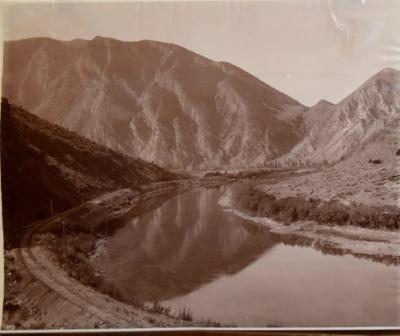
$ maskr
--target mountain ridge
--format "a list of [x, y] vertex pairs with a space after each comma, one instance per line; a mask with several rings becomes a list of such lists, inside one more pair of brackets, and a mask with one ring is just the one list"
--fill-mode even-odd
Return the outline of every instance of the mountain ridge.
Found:
[[316, 104], [304, 113], [303, 125], [305, 137], [288, 153], [275, 160], [283, 165], [288, 164], [302, 165], [313, 164], [318, 164], [326, 162], [335, 162], [354, 153], [362, 144], [375, 134], [381, 131], [394, 120], [400, 118], [400, 71], [392, 68], [385, 68], [372, 76], [337, 104], [333, 105], [327, 104]]
[[303, 136], [298, 127], [299, 116], [306, 108], [300, 103], [239, 68], [226, 62], [216, 62], [176, 45], [154, 41], [124, 42], [100, 37], [86, 41], [61, 42], [50, 39], [27, 40], [7, 42], [4, 49], [4, 64], [3, 93], [11, 100], [45, 119], [65, 127], [111, 148], [170, 168], [203, 169], [226, 167], [245, 167], [249, 164], [261, 166], [271, 159], [289, 151]]
[[261, 167], [276, 162], [282, 165], [310, 165], [337, 161], [353, 152], [367, 138], [384, 127], [386, 123], [397, 116], [400, 107], [399, 70], [385, 68], [372, 76], [336, 105], [323, 99], [309, 108], [233, 64], [221, 61], [217, 62], [175, 44], [148, 40], [131, 42], [97, 36], [92, 39], [77, 39], [69, 41], [60, 41], [49, 38], [39, 38], [5, 42], [3, 91], [13, 101], [45, 119], [77, 132], [96, 142], [123, 153], [135, 156], [171, 169], [187, 170], [232, 169]]

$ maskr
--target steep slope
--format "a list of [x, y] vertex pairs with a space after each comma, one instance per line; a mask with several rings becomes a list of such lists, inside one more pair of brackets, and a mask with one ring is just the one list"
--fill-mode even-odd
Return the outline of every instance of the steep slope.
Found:
[[33, 221], [49, 217], [52, 212], [61, 212], [78, 204], [85, 200], [93, 198], [105, 192], [125, 187], [134, 188], [141, 184], [153, 181], [175, 179], [176, 175], [170, 173], [152, 164], [139, 160], [134, 159], [97, 144], [62, 128], [51, 124], [19, 108], [9, 104], [5, 98], [2, 102], [1, 127], [1, 160], [3, 211], [6, 244], [12, 243], [18, 238], [22, 227], [29, 224]]
[[305, 164], [310, 163], [333, 162], [351, 154], [362, 144], [375, 134], [381, 131], [394, 120], [400, 117], [400, 71], [388, 68], [380, 71], [347, 97], [336, 105], [331, 104], [323, 101], [308, 110], [304, 115], [305, 138], [286, 155], [278, 160], [282, 163], [298, 163]]
[[261, 165], [267, 161], [288, 152], [303, 136], [299, 127], [300, 115], [305, 109], [301, 104], [233, 65], [222, 62], [215, 62], [176, 45], [152, 41], [124, 42], [107, 38], [97, 37], [91, 40], [76, 40], [65, 42], [44, 38], [5, 42], [4, 56], [3, 94], [33, 113], [114, 149], [167, 167], [180, 168], [216, 168], [227, 167], [236, 168]]
[[274, 195], [279, 198], [294, 197], [319, 199], [324, 201], [337, 200], [346, 205], [353, 203], [366, 205], [372, 207], [382, 207], [387, 206], [399, 209], [400, 189], [400, 174], [399, 170], [400, 164], [400, 139], [399, 134], [400, 118], [391, 121], [387, 125], [365, 141], [350, 155], [341, 161], [314, 174], [294, 177], [275, 185], [260, 187], [265, 192]]

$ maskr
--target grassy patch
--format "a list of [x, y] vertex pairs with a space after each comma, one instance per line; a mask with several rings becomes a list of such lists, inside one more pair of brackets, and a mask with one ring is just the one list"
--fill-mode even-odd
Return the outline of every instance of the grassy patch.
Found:
[[400, 214], [398, 210], [393, 207], [376, 207], [359, 204], [354, 204], [346, 205], [337, 200], [324, 201], [312, 198], [296, 197], [289, 197], [278, 199], [273, 195], [266, 194], [256, 189], [248, 190], [237, 190], [235, 198], [236, 204], [243, 210], [250, 212], [255, 216], [268, 217], [288, 225], [293, 222], [301, 220], [311, 220], [324, 224], [351, 225], [369, 228], [383, 228], [395, 230], [400, 228]]

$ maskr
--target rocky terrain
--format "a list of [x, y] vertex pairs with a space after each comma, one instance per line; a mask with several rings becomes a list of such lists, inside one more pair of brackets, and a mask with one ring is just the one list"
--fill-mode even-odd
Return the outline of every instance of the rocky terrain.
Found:
[[304, 138], [288, 154], [284, 155], [277, 160], [281, 165], [308, 165], [335, 162], [348, 156], [357, 150], [359, 146], [365, 143], [376, 134], [385, 130], [395, 119], [399, 119], [400, 111], [400, 71], [388, 68], [376, 74], [339, 103], [335, 105], [325, 101], [321, 101], [304, 113], [303, 118]]
[[167, 168], [204, 169], [257, 167], [287, 152], [305, 136], [299, 127], [300, 115], [305, 109], [303, 105], [252, 76], [239, 68], [224, 62], [215, 62], [176, 45], [152, 41], [124, 42], [108, 38], [97, 37], [91, 40], [75, 40], [66, 42], [45, 38], [38, 38], [6, 42], [4, 47], [3, 94], [12, 101], [37, 115], [121, 152], [153, 162]]
[[276, 184], [260, 186], [259, 189], [280, 199], [290, 197], [312, 198], [327, 201], [336, 200], [345, 205], [354, 203], [369, 206], [386, 206], [399, 207], [400, 177], [399, 173], [400, 161], [400, 139], [399, 135], [400, 123], [400, 118], [393, 120], [383, 128], [361, 144], [352, 154], [335, 164], [328, 166], [321, 170], [311, 174], [289, 178]]
[[12, 245], [24, 231], [23, 227], [37, 220], [45, 219], [53, 214], [61, 212], [106, 192], [126, 187], [134, 189], [141, 185], [149, 182], [176, 179], [177, 176], [155, 165], [115, 152], [108, 148], [99, 145], [63, 128], [51, 124], [31, 114], [19, 107], [9, 104], [7, 100], [3, 98], [2, 103], [1, 128], [1, 145], [3, 212], [6, 247]]

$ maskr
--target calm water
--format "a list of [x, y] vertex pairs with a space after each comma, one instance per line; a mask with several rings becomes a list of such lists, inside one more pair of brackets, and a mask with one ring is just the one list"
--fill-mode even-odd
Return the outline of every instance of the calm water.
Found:
[[234, 323], [238, 326], [359, 326], [378, 325], [397, 326], [400, 322], [400, 285], [399, 268], [349, 256], [326, 255], [307, 247], [283, 245], [278, 238], [231, 214], [223, 211], [217, 202], [224, 190], [210, 189], [199, 189], [178, 196], [167, 201], [157, 209], [138, 217], [127, 220], [123, 226], [112, 235], [106, 244], [106, 255], [98, 261], [97, 267], [105, 274], [107, 281], [113, 284], [128, 298], [134, 298], [146, 301], [159, 301], [177, 311], [183, 308], [189, 308], [196, 318], [211, 318], [220, 322]]

